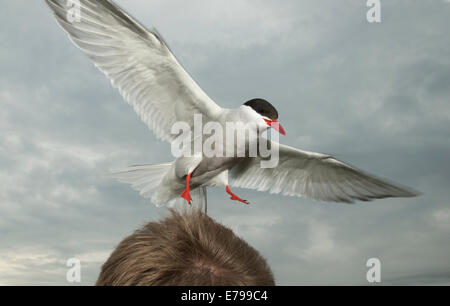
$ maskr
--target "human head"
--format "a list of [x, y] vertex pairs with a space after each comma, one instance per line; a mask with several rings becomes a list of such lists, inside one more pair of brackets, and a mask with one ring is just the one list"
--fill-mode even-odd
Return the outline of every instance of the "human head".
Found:
[[271, 286], [275, 285], [272, 273], [265, 259], [253, 248], [227, 228], [198, 210], [180, 214], [171, 209], [171, 215], [160, 222], [150, 222], [122, 241], [114, 251], [103, 266], [96, 285], [105, 286], [159, 286], [163, 285], [184, 286]]

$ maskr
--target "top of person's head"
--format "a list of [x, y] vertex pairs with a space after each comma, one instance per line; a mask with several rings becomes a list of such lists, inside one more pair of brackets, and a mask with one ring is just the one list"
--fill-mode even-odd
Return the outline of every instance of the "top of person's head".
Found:
[[163, 285], [186, 286], [271, 286], [275, 285], [272, 273], [265, 259], [253, 248], [233, 233], [233, 231], [216, 222], [208, 216], [198, 210], [180, 214], [171, 209], [171, 215], [160, 222], [150, 222], [120, 243], [103, 266], [96, 285], [105, 286], [159, 286]]

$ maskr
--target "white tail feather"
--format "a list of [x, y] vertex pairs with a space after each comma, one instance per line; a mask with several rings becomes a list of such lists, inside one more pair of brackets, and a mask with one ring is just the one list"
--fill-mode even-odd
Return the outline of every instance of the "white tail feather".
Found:
[[[148, 199], [151, 199], [154, 204], [159, 207], [166, 205], [175, 208], [181, 208], [187, 205], [185, 200], [180, 195], [170, 200], [159, 200], [160, 197], [156, 194], [159, 189], [165, 189], [161, 185], [162, 180], [171, 168], [173, 164], [169, 163], [164, 164], [132, 166], [120, 171], [112, 173], [111, 177], [116, 179], [121, 182], [130, 184], [134, 190], [139, 191], [141, 196]], [[190, 191], [191, 193], [193, 207], [206, 211], [207, 201], [206, 187], [199, 187]]]
[[115, 172], [111, 174], [111, 177], [116, 179], [121, 182], [126, 183], [131, 185], [133, 189], [139, 191], [141, 196], [145, 198], [151, 198], [157, 190], [162, 180], [171, 167], [170, 163], [165, 164], [149, 165], [141, 165], [128, 167], [128, 168], [121, 171]]

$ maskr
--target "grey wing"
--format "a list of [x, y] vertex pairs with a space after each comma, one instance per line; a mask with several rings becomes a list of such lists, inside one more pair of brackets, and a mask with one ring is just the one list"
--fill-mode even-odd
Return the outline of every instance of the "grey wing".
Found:
[[[56, 0], [46, 0], [47, 5], [52, 9], [58, 23], [68, 34], [73, 43], [86, 53], [100, 70], [110, 79], [114, 87], [117, 87], [124, 98], [134, 109], [147, 126], [154, 131], [158, 138], [170, 141], [175, 139], [170, 130], [175, 122], [181, 121], [193, 124], [194, 113], [202, 114], [207, 119], [215, 118], [221, 111], [220, 107], [210, 99], [182, 67], [156, 30], [148, 30], [110, 0], [82, 0], [78, 1]], [[75, 14], [73, 9], [79, 9], [79, 14]], [[74, 7], [76, 3], [80, 4], [80, 8]]]
[[274, 146], [279, 146], [279, 163], [276, 168], [264, 169], [260, 166], [261, 158], [253, 158], [245, 160], [233, 168], [230, 172], [230, 185], [234, 187], [252, 189], [292, 196], [305, 196], [319, 201], [352, 203], [356, 200], [367, 201], [391, 197], [409, 197], [418, 196], [418, 192], [397, 185], [378, 178], [337, 160], [329, 155], [304, 151], [290, 147], [273, 143]]

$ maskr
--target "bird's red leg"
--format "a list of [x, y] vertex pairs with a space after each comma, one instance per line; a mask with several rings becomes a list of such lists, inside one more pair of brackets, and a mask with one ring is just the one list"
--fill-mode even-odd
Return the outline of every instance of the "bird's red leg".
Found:
[[231, 200], [238, 201], [239, 201], [248, 205], [249, 205], [249, 202], [245, 200], [243, 200], [231, 192], [231, 191], [228, 185], [227, 184], [226, 189], [227, 192], [230, 196], [231, 194]]
[[190, 187], [189, 185], [191, 177], [191, 173], [189, 173], [186, 178], [186, 188], [181, 195], [181, 197], [185, 199], [188, 203], [190, 205], [191, 205], [192, 199], [190, 195]]

